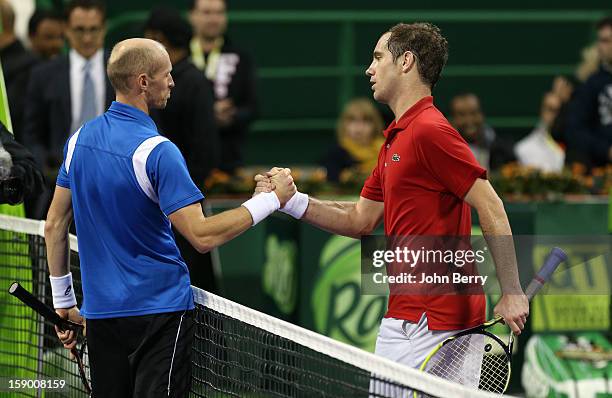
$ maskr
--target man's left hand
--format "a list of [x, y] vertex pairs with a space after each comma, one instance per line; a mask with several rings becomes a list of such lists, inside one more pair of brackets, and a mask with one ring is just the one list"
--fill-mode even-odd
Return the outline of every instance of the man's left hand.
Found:
[[504, 294], [494, 309], [494, 314], [503, 317], [505, 322], [517, 336], [519, 335], [524, 328], [529, 312], [529, 301], [524, 294]]

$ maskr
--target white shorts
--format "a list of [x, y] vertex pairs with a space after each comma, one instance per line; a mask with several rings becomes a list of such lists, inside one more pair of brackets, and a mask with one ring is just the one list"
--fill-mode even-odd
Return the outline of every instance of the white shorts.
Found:
[[[424, 312], [419, 321], [416, 323], [410, 321], [392, 318], [383, 318], [380, 327], [376, 343], [375, 354], [410, 367], [418, 369], [432, 350], [440, 343], [452, 336], [460, 332], [462, 330], [448, 330], [444, 331], [434, 330], [429, 330], [426, 314]], [[473, 371], [466, 369], [466, 374], [470, 375], [474, 373], [474, 377], [468, 377], [460, 383], [473, 388], [478, 388], [478, 382], [480, 371], [479, 367]], [[371, 383], [371, 389], [378, 390], [381, 386], [375, 386], [376, 383]], [[405, 396], [405, 389], [403, 394], [399, 394], [396, 396]]]
[[376, 343], [375, 354], [405, 365], [414, 368], [419, 368], [429, 353], [441, 342], [461, 331], [459, 330], [441, 331], [428, 329], [428, 324], [426, 316], [424, 312], [417, 324], [410, 321], [392, 318], [383, 318], [378, 334]]

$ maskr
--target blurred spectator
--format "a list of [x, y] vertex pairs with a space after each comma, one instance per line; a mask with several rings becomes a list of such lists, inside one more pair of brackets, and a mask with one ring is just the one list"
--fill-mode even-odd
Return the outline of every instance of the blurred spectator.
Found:
[[576, 95], [571, 104], [568, 116], [568, 149], [577, 150], [580, 154], [579, 160], [583, 161], [588, 167], [595, 167], [604, 165], [612, 161], [612, 17], [606, 17], [597, 24], [597, 46], [600, 63], [598, 71], [591, 75], [582, 86], [578, 88]]
[[567, 142], [566, 133], [568, 130], [567, 124], [569, 103], [574, 93], [574, 84], [567, 78], [563, 76], [557, 76], [554, 78], [551, 92], [559, 99], [561, 105], [554, 120], [549, 128], [549, 132], [553, 139], [565, 147], [567, 146]]
[[225, 35], [227, 25], [226, 4], [224, 0], [191, 0], [189, 6], [189, 17], [194, 30], [194, 37], [190, 44], [192, 61], [213, 82], [215, 101], [215, 116], [219, 130], [221, 149], [220, 169], [230, 173], [243, 164], [243, 150], [246, 136], [250, 125], [256, 116], [257, 108], [255, 81], [255, 68], [249, 56], [234, 46]]
[[[75, 132], [87, 121], [103, 113], [114, 98], [114, 92], [107, 77], [105, 68], [108, 56], [103, 49], [105, 33], [105, 5], [98, 0], [73, 0], [68, 4], [66, 12], [66, 36], [71, 49], [68, 54], [61, 55], [50, 61], [35, 67], [32, 71], [26, 97], [26, 103], [23, 142], [32, 152], [44, 171], [52, 194], [58, 169], [62, 161], [64, 144], [71, 133]], [[36, 218], [45, 218], [50, 198], [42, 198], [29, 215]]]
[[186, 160], [189, 171], [197, 186], [202, 189], [206, 178], [218, 162], [218, 135], [214, 117], [213, 105], [214, 101], [211, 84], [199, 70], [189, 60], [189, 49], [192, 32], [190, 25], [184, 20], [176, 10], [167, 8], [158, 8], [151, 13], [145, 24], [145, 38], [156, 40], [165, 46], [173, 66], [172, 74], [175, 84], [165, 109], [153, 111], [151, 115], [156, 122], [161, 133], [166, 136], [178, 146]]
[[[551, 134], [553, 139], [565, 147], [565, 155], [566, 163], [582, 162], [584, 157], [577, 148], [568, 144], [568, 133], [569, 129], [568, 125], [570, 104], [575, 94], [575, 86], [568, 78], [561, 76], [556, 76], [553, 82], [552, 92], [559, 96], [562, 102], [561, 108], [555, 120], [551, 129]], [[598, 70], [600, 62], [597, 47], [597, 42], [581, 50], [581, 61], [576, 68], [575, 73], [575, 79], [577, 79], [577, 84], [582, 84], [593, 74]]]
[[474, 155], [481, 166], [490, 170], [494, 170], [500, 167], [504, 164], [515, 160], [511, 144], [498, 137], [494, 129], [485, 123], [485, 118], [481, 108], [479, 99], [474, 93], [463, 93], [452, 98], [450, 108], [451, 116], [450, 120], [453, 125], [467, 142]]
[[562, 99], [556, 93], [550, 92], [544, 95], [540, 111], [540, 121], [533, 131], [515, 145], [515, 153], [518, 160], [522, 165], [529, 166], [539, 169], [545, 172], [560, 172], [563, 168], [565, 157], [564, 151], [561, 147], [552, 137], [550, 132], [554, 121], [560, 111], [562, 103]]
[[578, 65], [576, 69], [576, 77], [580, 82], [584, 82], [599, 69], [600, 61], [597, 42], [593, 44], [584, 48], [581, 53], [581, 61]]
[[0, 12], [2, 29], [0, 31], [0, 59], [3, 71], [12, 123], [12, 130], [18, 140], [20, 140], [22, 136], [24, 117], [25, 98], [23, 92], [28, 83], [30, 70], [37, 62], [36, 57], [29, 51], [24, 46], [17, 38], [14, 31], [15, 17], [14, 11], [10, 3], [6, 0], [0, 0]]
[[[203, 190], [205, 179], [218, 162], [218, 133], [214, 118], [212, 86], [201, 71], [192, 64], [189, 58], [189, 48], [192, 35], [192, 30], [188, 22], [181, 17], [177, 10], [167, 8], [156, 8], [145, 23], [145, 37], [159, 42], [165, 46], [173, 66], [171, 73], [175, 84], [165, 109], [152, 111], [151, 116], [157, 124], [160, 132], [177, 145], [185, 158], [190, 175], [199, 189]], [[190, 270], [191, 284], [213, 292], [217, 291], [210, 253], [199, 254], [183, 236], [175, 231], [176, 242]]]
[[327, 180], [338, 183], [341, 172], [348, 169], [355, 169], [359, 173], [366, 174], [370, 173], [377, 163], [379, 150], [384, 142], [383, 131], [383, 120], [375, 105], [368, 98], [359, 98], [351, 101], [346, 104], [338, 120], [336, 130], [338, 143], [328, 151], [321, 163], [327, 170]]
[[59, 55], [64, 46], [64, 21], [61, 15], [50, 10], [41, 10], [39, 9], [34, 12], [29, 21], [28, 26], [28, 34], [32, 51], [41, 58], [47, 60]]
[[562, 76], [556, 76], [553, 81], [552, 88], [552, 93], [557, 96], [561, 103], [566, 103], [570, 100], [573, 93], [574, 88], [572, 82], [566, 78]]

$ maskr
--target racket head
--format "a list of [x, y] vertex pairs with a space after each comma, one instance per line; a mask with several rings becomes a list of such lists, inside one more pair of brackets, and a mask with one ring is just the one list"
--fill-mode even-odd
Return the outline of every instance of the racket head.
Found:
[[469, 386], [478, 386], [478, 389], [495, 393], [502, 394], [507, 390], [511, 374], [511, 347], [514, 339], [511, 334], [509, 344], [505, 344], [500, 338], [481, 328], [476, 330], [471, 329], [451, 337], [439, 344], [427, 357], [421, 366], [420, 370], [453, 382]]

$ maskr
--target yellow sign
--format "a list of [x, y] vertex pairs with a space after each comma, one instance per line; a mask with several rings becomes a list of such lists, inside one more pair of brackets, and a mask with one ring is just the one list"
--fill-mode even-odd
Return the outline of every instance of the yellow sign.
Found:
[[[596, 244], [582, 244], [564, 245], [563, 249], [569, 257], [567, 263], [557, 270], [545, 288], [544, 292], [534, 298], [531, 308], [533, 332], [585, 331], [600, 330], [610, 330], [610, 277], [605, 255], [600, 255], [593, 258], [593, 253], [606, 253], [610, 250], [607, 244]], [[534, 264], [540, 265], [551, 248], [543, 245], [537, 245], [534, 250]]]

